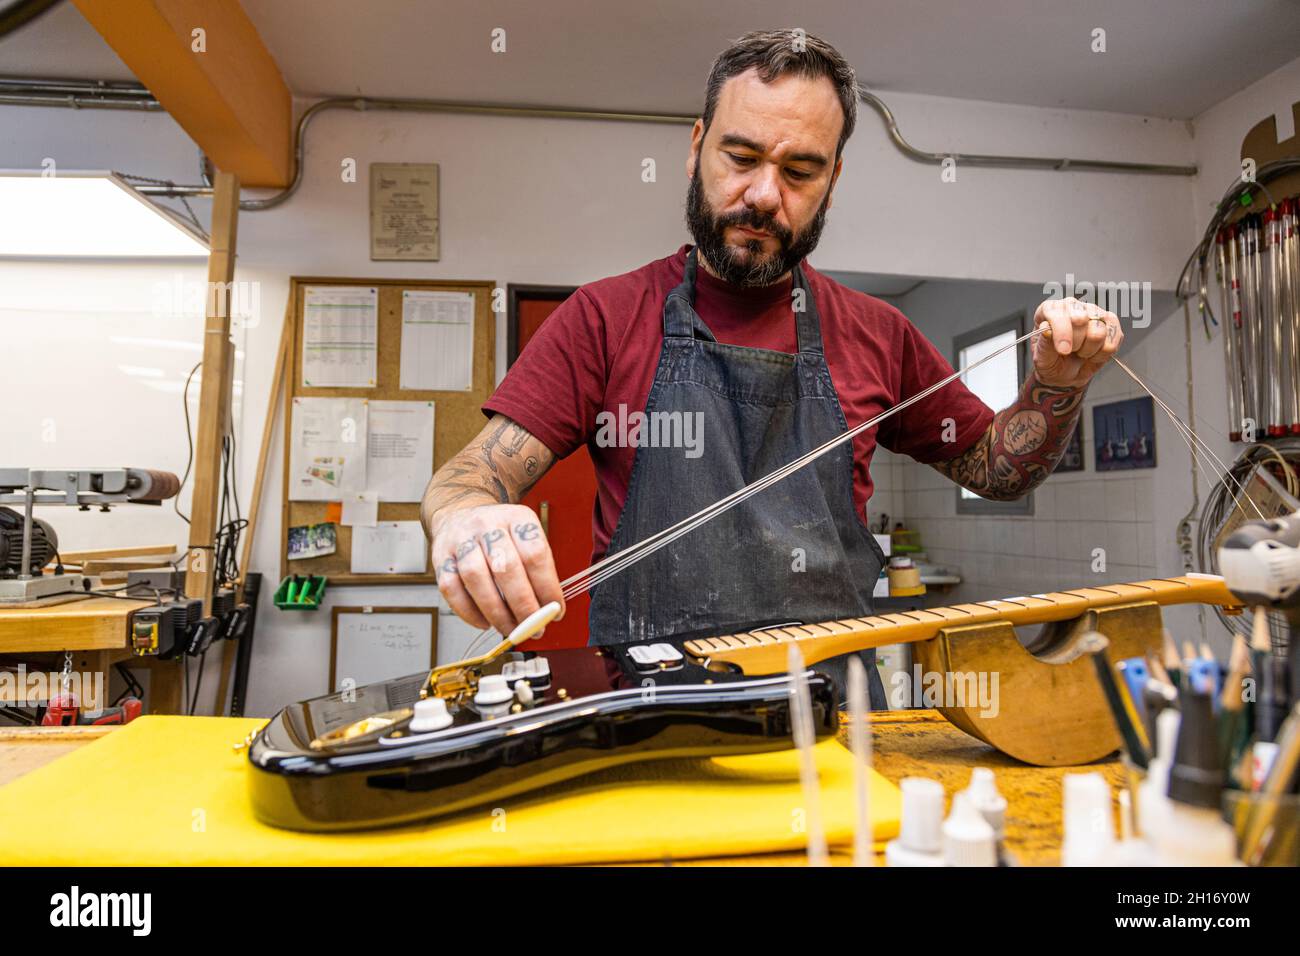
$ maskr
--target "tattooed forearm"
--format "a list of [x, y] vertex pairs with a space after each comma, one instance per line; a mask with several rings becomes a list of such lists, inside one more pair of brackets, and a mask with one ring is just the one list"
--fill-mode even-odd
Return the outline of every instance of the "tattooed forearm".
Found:
[[496, 425], [492, 432], [480, 447], [480, 456], [494, 474], [498, 472], [498, 465], [494, 457], [515, 458], [527, 442], [532, 436], [523, 428], [511, 420], [502, 416], [498, 416], [489, 423], [489, 428]]
[[934, 468], [958, 484], [985, 498], [995, 500], [1014, 500], [1022, 497], [1045, 480], [1052, 472], [1069, 442], [1081, 412], [1084, 388], [1043, 386], [1032, 373], [1023, 386], [1017, 402], [996, 414], [987, 432], [969, 449], [958, 457], [932, 464]]
[[433, 477], [422, 501], [421, 520], [430, 538], [442, 517], [460, 509], [493, 504], [517, 503], [546, 472], [555, 460], [549, 449], [523, 427], [505, 416], [495, 415], [471, 443], [441, 467]]

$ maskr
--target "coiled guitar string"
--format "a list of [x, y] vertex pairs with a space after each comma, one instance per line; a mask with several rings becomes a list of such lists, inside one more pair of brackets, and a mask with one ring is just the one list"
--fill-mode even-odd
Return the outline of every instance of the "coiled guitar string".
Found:
[[[1171, 406], [1133, 372], [1131, 368], [1116, 356], [1111, 359], [1142, 389], [1171, 420], [1196, 462], [1211, 473], [1219, 472], [1220, 480], [1226, 487], [1235, 505], [1242, 513], [1243, 517], [1248, 518], [1240, 500], [1244, 497], [1262, 521], [1265, 516], [1256, 503], [1246, 492], [1245, 488], [1208, 444], [1196, 434], [1194, 430], [1180, 418]], [[1208, 467], [1203, 457], [1209, 457], [1217, 467]], [[1237, 493], [1231, 489], [1234, 484], [1237, 489]]]

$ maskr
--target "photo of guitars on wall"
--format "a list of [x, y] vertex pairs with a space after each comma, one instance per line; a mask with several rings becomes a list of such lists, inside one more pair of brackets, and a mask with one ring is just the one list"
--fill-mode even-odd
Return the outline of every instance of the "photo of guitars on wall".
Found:
[[1152, 398], [1148, 396], [1093, 406], [1094, 447], [1097, 472], [1156, 467], [1156, 442]]

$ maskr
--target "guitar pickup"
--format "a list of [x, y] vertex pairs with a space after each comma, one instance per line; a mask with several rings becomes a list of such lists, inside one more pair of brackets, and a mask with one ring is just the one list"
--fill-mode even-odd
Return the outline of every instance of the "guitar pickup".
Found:
[[647, 671], [675, 669], [683, 665], [684, 657], [680, 650], [667, 643], [656, 643], [647, 645], [632, 645], [627, 648], [628, 655], [641, 671]]

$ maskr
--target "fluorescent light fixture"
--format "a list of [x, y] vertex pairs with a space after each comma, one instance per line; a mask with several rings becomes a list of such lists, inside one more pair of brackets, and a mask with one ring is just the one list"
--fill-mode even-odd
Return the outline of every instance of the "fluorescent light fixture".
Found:
[[109, 172], [61, 172], [50, 177], [35, 171], [0, 171], [0, 257], [47, 258], [141, 258], [208, 257], [208, 246], [193, 226], [138, 193], [119, 177]]

